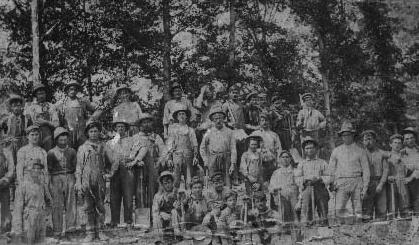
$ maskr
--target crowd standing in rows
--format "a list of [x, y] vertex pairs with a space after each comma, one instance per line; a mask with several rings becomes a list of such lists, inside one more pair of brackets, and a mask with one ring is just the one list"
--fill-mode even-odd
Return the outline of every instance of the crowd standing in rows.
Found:
[[[118, 102], [113, 108], [96, 106], [76, 96], [83, 88], [76, 82], [70, 82], [65, 86], [66, 98], [62, 103], [54, 105], [46, 101], [47, 91], [43, 85], [36, 85], [33, 92], [36, 100], [27, 106], [22, 96], [12, 95], [7, 101], [10, 114], [1, 121], [2, 143], [0, 158], [0, 196], [2, 233], [11, 229], [13, 235], [29, 243], [41, 242], [44, 238], [46, 230], [45, 215], [47, 206], [52, 207], [51, 215], [54, 235], [63, 238], [81, 226], [87, 231], [85, 241], [108, 239], [101, 231], [105, 218], [106, 181], [110, 181], [110, 227], [117, 227], [120, 223], [121, 204], [123, 204], [123, 220], [130, 229], [141, 220], [141, 209], [149, 208], [150, 228], [161, 232], [163, 241], [168, 244], [180, 237], [187, 238], [186, 231], [211, 231], [214, 235], [208, 240], [214, 244], [231, 244], [236, 239], [248, 239], [264, 244], [272, 242], [280, 228], [286, 230], [297, 223], [307, 225], [315, 224], [328, 225], [329, 200], [331, 195], [335, 196], [336, 216], [341, 223], [391, 217], [404, 217], [419, 213], [419, 152], [416, 142], [417, 134], [413, 128], [404, 129], [403, 134], [392, 135], [389, 140], [390, 152], [378, 148], [376, 132], [368, 128], [361, 133], [361, 146], [354, 141], [356, 132], [351, 123], [344, 122], [338, 134], [344, 143], [333, 150], [329, 163], [319, 158], [320, 130], [326, 128], [326, 119], [314, 106], [313, 95], [309, 93], [302, 95], [304, 106], [298, 114], [295, 125], [291, 114], [282, 107], [280, 98], [274, 97], [269, 102], [265, 93], [248, 93], [245, 106], [238, 97], [240, 89], [236, 84], [228, 89], [228, 99], [224, 102], [207, 86], [202, 87], [200, 95], [193, 102], [184, 97], [181, 86], [175, 82], [170, 90], [171, 99], [165, 104], [162, 123], [164, 128], [162, 137], [155, 132], [155, 116], [142, 111], [138, 103], [130, 100], [132, 91], [126, 86], [119, 87], [113, 100]], [[109, 111], [112, 115], [113, 138], [104, 142], [102, 137], [105, 130], [100, 120]], [[299, 132], [303, 158], [297, 159], [288, 150], [292, 147], [295, 131]], [[244, 182], [245, 195], [238, 201], [237, 186]], [[253, 232], [236, 232], [246, 227], [253, 228]], [[346, 208], [350, 199], [354, 212], [348, 212]], [[10, 213], [10, 200], [14, 200], [13, 214]]]

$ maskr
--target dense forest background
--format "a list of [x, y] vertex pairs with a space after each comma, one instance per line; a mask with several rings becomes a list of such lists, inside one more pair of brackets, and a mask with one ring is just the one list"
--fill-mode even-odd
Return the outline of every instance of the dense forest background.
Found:
[[[131, 85], [143, 107], [151, 109], [160, 108], [167, 98], [167, 90], [171, 83], [179, 81], [190, 96], [196, 97], [202, 84], [212, 83], [224, 89], [236, 82], [243, 83], [243, 94], [254, 89], [267, 91], [269, 96], [278, 95], [283, 98], [285, 107], [298, 109], [300, 105], [299, 94], [306, 92], [315, 92], [317, 105], [328, 117], [330, 123], [329, 132], [330, 137], [344, 119], [350, 119], [361, 129], [371, 127], [388, 135], [407, 125], [417, 125], [417, 101], [419, 94], [419, 2], [415, 0], [389, 0], [385, 1], [363, 0], [352, 1], [344, 0], [169, 0], [39, 0], [38, 14], [39, 18], [40, 79], [52, 92], [54, 102], [64, 97], [62, 90], [66, 81], [75, 80], [83, 83], [85, 96], [98, 103], [107, 98], [111, 89], [122, 84]], [[0, 6], [0, 84], [3, 97], [11, 92], [19, 92], [31, 101], [32, 73], [31, 0], [2, 0]]]

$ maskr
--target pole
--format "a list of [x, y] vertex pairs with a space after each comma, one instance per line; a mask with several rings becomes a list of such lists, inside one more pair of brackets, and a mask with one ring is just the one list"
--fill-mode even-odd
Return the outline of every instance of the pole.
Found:
[[314, 223], [315, 221], [315, 206], [314, 191], [314, 186], [311, 185], [310, 188], [311, 194], [312, 214], [312, 219]]
[[397, 218], [395, 203], [395, 192], [394, 187], [395, 183], [391, 183], [390, 185], [391, 189], [391, 195], [392, 201], [391, 199], [392, 211], [392, 215], [394, 215], [394, 218]]
[[39, 40], [39, 30], [38, 9], [38, 0], [32, 0], [31, 3], [31, 13], [32, 35], [32, 53], [33, 57], [32, 60], [33, 84], [39, 84], [40, 82], [40, 61]]

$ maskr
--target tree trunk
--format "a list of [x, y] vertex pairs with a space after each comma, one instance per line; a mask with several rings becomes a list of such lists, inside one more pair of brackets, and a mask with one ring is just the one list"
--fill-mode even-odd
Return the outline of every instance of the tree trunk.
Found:
[[323, 36], [318, 32], [319, 47], [319, 51], [321, 59], [321, 67], [320, 72], [322, 76], [322, 80], [324, 92], [325, 105], [326, 111], [327, 128], [327, 132], [326, 137], [330, 138], [329, 139], [329, 144], [332, 150], [335, 146], [334, 139], [334, 134], [330, 119], [331, 119], [331, 112], [330, 97], [329, 78], [325, 62], [327, 60], [326, 57], [324, 42]]
[[32, 52], [33, 54], [32, 63], [33, 81], [32, 79], [33, 84], [39, 84], [40, 82], [40, 61], [39, 42], [39, 38], [38, 7], [38, 0], [32, 0], [31, 3], [31, 13], [32, 35]]
[[235, 57], [235, 49], [236, 29], [236, 19], [235, 4], [235, 0], [230, 0], [229, 8], [230, 10], [230, 24], [229, 28], [230, 32], [229, 39], [229, 65], [230, 69], [233, 69], [234, 65]]
[[170, 29], [170, 23], [171, 19], [170, 12], [170, 0], [163, 0], [162, 3], [163, 26], [163, 32], [164, 36], [163, 45], [163, 76], [164, 80], [165, 96], [167, 96], [167, 92], [169, 88], [171, 85], [171, 60], [170, 56], [171, 52], [171, 43], [172, 35]]

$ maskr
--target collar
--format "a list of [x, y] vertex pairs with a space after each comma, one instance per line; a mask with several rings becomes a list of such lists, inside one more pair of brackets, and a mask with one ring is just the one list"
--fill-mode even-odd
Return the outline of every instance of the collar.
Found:
[[305, 160], [308, 161], [314, 161], [320, 159], [316, 156], [312, 159], [311, 159], [307, 157]]
[[68, 146], [64, 147], [65, 148], [61, 148], [57, 146], [55, 147], [58, 151], [62, 152], [66, 151], [68, 148]]

